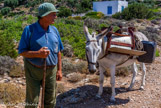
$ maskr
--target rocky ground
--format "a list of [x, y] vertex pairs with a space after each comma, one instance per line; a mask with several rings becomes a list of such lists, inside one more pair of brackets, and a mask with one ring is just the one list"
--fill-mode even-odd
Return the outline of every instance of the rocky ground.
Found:
[[[98, 75], [86, 75], [78, 73], [75, 74], [72, 73], [63, 78], [63, 80], [59, 82], [57, 82], [58, 84], [57, 104], [56, 108], [161, 108], [161, 61], [161, 57], [157, 57], [154, 63], [150, 64], [146, 64], [147, 69], [145, 90], [139, 90], [139, 89], [141, 82], [141, 77], [142, 73], [140, 70], [136, 78], [136, 82], [133, 90], [131, 91], [127, 91], [127, 89], [130, 84], [131, 78], [132, 78], [132, 74], [129, 75], [125, 77], [116, 77], [116, 94], [117, 92], [116, 98], [116, 102], [112, 104], [109, 100], [111, 95], [111, 90], [110, 79], [109, 77], [105, 77], [104, 86], [104, 90], [101, 99], [96, 99], [95, 96], [98, 90]], [[5, 74], [3, 78], [1, 76], [0, 81], [0, 83], [13, 83], [22, 88], [25, 89], [25, 77], [17, 78], [13, 78], [9, 77]], [[10, 108], [24, 108], [24, 107], [21, 102], [20, 104], [14, 105], [15, 106], [10, 106]], [[76, 80], [72, 80], [74, 82], [70, 82], [72, 77], [76, 75], [77, 74], [77, 76]], [[1, 108], [7, 108], [5, 107], [7, 106], [2, 103], [1, 102], [0, 107]]]

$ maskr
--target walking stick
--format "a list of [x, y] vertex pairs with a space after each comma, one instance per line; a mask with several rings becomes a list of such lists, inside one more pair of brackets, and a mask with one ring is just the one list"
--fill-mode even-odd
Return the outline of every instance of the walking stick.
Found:
[[43, 74], [42, 87], [42, 91], [41, 104], [41, 108], [44, 108], [44, 103], [45, 89], [45, 84], [46, 70], [46, 57], [44, 60], [44, 66], [43, 70], [44, 70]]

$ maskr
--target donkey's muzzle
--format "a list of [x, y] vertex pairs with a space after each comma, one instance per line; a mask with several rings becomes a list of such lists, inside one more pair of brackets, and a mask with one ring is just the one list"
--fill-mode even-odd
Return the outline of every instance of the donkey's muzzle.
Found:
[[90, 70], [88, 71], [92, 74], [96, 72], [96, 70], [92, 69], [94, 70]]

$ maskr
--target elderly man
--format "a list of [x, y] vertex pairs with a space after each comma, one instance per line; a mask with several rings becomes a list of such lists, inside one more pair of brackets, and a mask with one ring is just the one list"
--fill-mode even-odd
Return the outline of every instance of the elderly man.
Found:
[[60, 51], [63, 50], [63, 46], [60, 37], [59, 33], [56, 27], [50, 25], [50, 24], [54, 24], [55, 19], [57, 18], [56, 14], [58, 11], [53, 4], [49, 3], [44, 3], [39, 6], [38, 11], [38, 21], [28, 26], [26, 26], [24, 30], [19, 44], [18, 53], [22, 56], [24, 57], [24, 62], [26, 81], [26, 108], [37, 108], [38, 100], [39, 102], [40, 86], [41, 86], [43, 77], [44, 59], [46, 59], [46, 73], [45, 92], [44, 107], [47, 108], [54, 108], [56, 103], [56, 79], [57, 81], [62, 79], [61, 62], [61, 55]]

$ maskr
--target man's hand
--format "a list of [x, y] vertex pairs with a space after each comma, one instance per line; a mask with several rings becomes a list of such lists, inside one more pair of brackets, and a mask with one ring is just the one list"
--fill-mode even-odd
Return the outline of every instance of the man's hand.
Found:
[[46, 58], [50, 53], [50, 49], [49, 51], [47, 47], [43, 47], [37, 51], [26, 51], [21, 53], [20, 55], [28, 58]]
[[56, 79], [57, 81], [61, 81], [62, 79], [62, 71], [60, 70], [58, 70], [56, 74]]
[[50, 53], [50, 49], [49, 51], [47, 47], [43, 47], [37, 52], [39, 52], [38, 56], [40, 57], [38, 58], [47, 58], [47, 57]]

